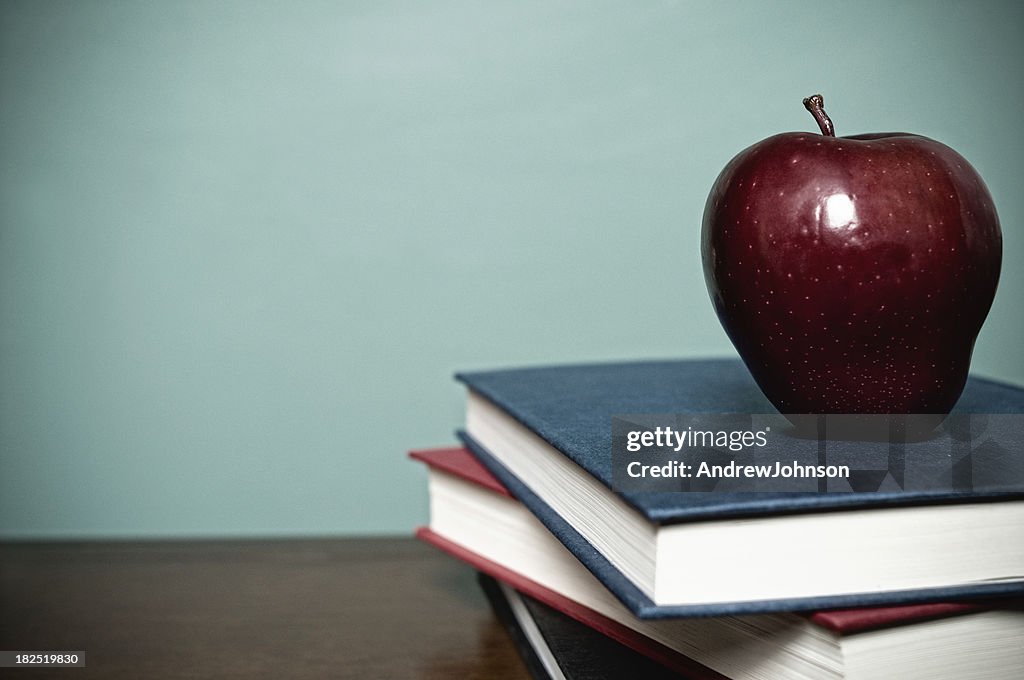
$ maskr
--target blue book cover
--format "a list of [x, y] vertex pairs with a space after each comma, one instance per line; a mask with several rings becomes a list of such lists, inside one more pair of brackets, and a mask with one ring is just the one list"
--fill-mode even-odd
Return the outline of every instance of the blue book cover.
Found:
[[[537, 435], [611, 491], [614, 487], [612, 476], [612, 417], [618, 414], [661, 413], [770, 413], [774, 411], [739, 360], [679, 360], [560, 366], [462, 373], [456, 379]], [[963, 586], [824, 596], [819, 597], [689, 605], [658, 605], [481, 444], [465, 432], [458, 433], [469, 449], [614, 593], [638, 616], [649, 618], [697, 615], [715, 615], [873, 606], [970, 598], [1024, 595], [1024, 584], [1017, 582], [982, 583]], [[615, 493], [655, 526], [728, 518], [759, 517], [862, 508], [1024, 499], [1024, 486], [1015, 483], [978, 491], [940, 490], [856, 493], [679, 493]], [[971, 377], [955, 410], [960, 413], [995, 414], [1024, 414], [1024, 389]], [[1024, 447], [1013, 445], [1002, 450], [1009, 458], [994, 464], [1014, 470], [1008, 479], [1019, 479]], [[907, 448], [937, 445], [934, 440], [919, 444], [907, 443]]]

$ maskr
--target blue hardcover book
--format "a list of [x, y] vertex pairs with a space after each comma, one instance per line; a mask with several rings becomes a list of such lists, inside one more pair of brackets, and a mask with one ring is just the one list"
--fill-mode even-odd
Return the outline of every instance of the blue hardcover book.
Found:
[[[469, 389], [466, 429], [460, 435], [468, 447], [627, 607], [642, 618], [762, 613], [1024, 595], [1024, 447], [1016, 415], [998, 427], [998, 441], [965, 442], [955, 428], [940, 428], [930, 437], [900, 443], [901, 466], [915, 464], [925, 472], [967, 470], [967, 484], [900, 489], [881, 483], [875, 491], [695, 491], [683, 485], [676, 491], [621, 490], [620, 470], [613, 468], [613, 417], [648, 414], [769, 414], [773, 411], [739, 360], [703, 360], [581, 365], [464, 373], [457, 376]], [[1024, 414], [1024, 389], [972, 377], [968, 382], [955, 414]], [[876, 467], [877, 446], [855, 441], [829, 441], [828, 449], [857, 469]], [[773, 436], [768, 455], [822, 446], [820, 442]]]

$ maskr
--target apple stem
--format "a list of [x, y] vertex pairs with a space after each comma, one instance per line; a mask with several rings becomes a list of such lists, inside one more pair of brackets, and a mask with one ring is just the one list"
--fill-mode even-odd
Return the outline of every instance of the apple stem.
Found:
[[835, 136], [833, 124], [831, 120], [824, 110], [824, 101], [822, 95], [816, 94], [804, 99], [803, 103], [806, 109], [811, 113], [818, 125], [823, 135], [833, 137]]

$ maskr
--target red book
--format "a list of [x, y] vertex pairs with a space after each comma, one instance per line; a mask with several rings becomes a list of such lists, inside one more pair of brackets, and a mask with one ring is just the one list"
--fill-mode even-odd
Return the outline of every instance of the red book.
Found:
[[583, 565], [464, 448], [411, 451], [410, 456], [427, 464], [430, 471], [431, 525], [417, 530], [417, 536], [479, 570], [656, 661], [689, 677], [720, 678], [1017, 678], [1024, 663], [1024, 612], [1016, 602], [995, 608], [989, 603], [926, 604], [831, 611], [681, 619], [639, 619], [626, 609]]

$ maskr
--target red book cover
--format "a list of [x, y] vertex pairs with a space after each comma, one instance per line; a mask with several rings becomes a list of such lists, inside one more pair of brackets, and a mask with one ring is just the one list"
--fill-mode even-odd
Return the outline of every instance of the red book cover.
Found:
[[[647, 645], [656, 643], [615, 622], [479, 556], [433, 533], [426, 527], [416, 531], [419, 538], [436, 546], [478, 569], [503, 581], [542, 602], [572, 617], [649, 656], [648, 651], [637, 647], [638, 641], [628, 642], [621, 637], [641, 638]], [[932, 603], [910, 605], [821, 611], [806, 615], [814, 623], [842, 635], [907, 624], [979, 611], [991, 606], [969, 603]], [[503, 495], [511, 497], [511, 493], [464, 447], [412, 450], [410, 457], [445, 472]], [[667, 653], [680, 656], [673, 651], [662, 648]]]

